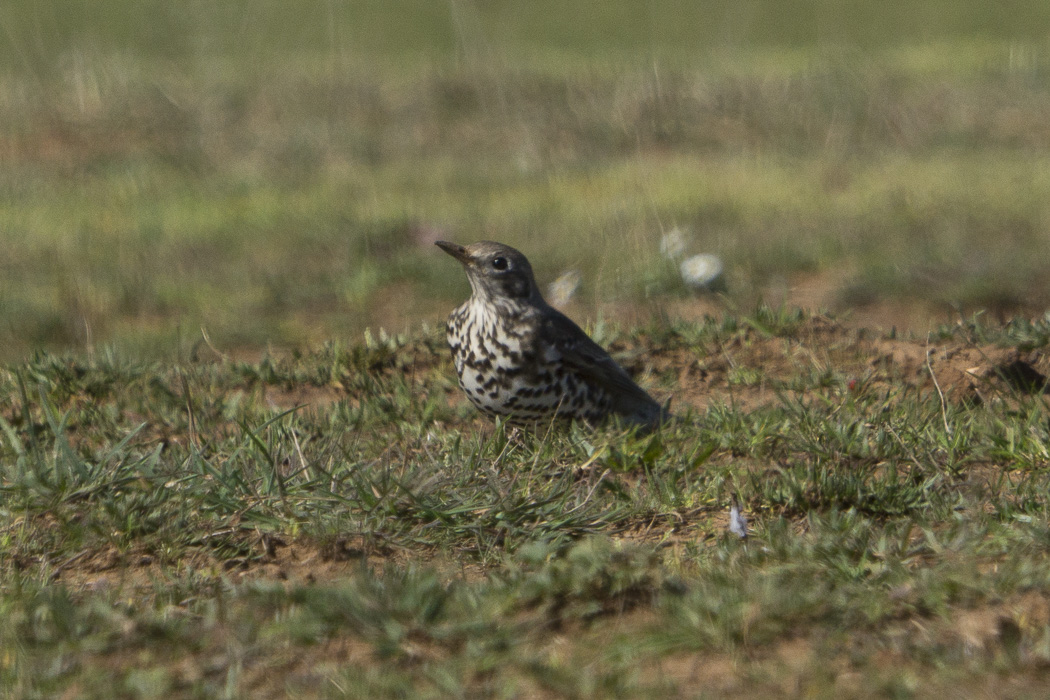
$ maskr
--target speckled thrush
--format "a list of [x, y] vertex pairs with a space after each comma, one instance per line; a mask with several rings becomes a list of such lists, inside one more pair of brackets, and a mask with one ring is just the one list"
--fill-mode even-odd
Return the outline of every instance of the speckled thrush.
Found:
[[652, 428], [667, 416], [663, 408], [631, 379], [627, 372], [621, 367], [573, 321], [546, 303], [536, 284], [528, 259], [518, 250], [496, 242], [483, 241], [464, 246], [439, 240], [436, 245], [462, 263], [473, 291], [469, 299], [452, 312], [447, 323], [447, 336], [461, 387], [475, 406], [489, 415], [505, 417], [510, 424], [529, 425], [558, 418], [583, 420], [594, 424], [614, 415], [626, 422]]

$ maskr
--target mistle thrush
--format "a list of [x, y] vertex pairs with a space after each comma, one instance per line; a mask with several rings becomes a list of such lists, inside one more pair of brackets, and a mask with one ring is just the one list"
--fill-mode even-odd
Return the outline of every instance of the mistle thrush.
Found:
[[652, 427], [665, 417], [665, 411], [610, 356], [570, 319], [547, 304], [537, 287], [530, 264], [521, 252], [500, 243], [484, 241], [465, 246], [438, 240], [437, 245], [464, 265], [472, 290], [470, 298], [450, 314], [446, 332], [460, 384], [472, 403], [486, 414], [505, 417], [510, 424], [527, 425], [559, 418], [580, 419], [593, 424], [615, 414], [628, 423]]

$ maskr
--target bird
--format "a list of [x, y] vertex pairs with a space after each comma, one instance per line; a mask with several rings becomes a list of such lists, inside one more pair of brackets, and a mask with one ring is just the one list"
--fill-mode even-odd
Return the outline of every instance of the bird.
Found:
[[544, 299], [536, 283], [531, 265], [524, 254], [505, 244], [484, 240], [466, 246], [439, 240], [435, 244], [462, 264], [471, 287], [471, 297], [449, 315], [446, 331], [459, 383], [473, 405], [489, 416], [502, 417], [511, 426], [527, 426], [562, 419], [575, 419], [593, 425], [615, 416], [624, 423], [652, 430], [668, 416], [666, 410], [632, 380], [629, 374], [569, 318], [549, 305]]

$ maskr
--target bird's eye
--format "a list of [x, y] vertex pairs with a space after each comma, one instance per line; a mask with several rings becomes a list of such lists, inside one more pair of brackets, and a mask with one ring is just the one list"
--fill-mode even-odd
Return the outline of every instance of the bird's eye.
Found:
[[494, 269], [499, 270], [506, 270], [508, 266], [508, 262], [506, 258], [502, 257], [497, 257], [492, 260], [492, 265]]

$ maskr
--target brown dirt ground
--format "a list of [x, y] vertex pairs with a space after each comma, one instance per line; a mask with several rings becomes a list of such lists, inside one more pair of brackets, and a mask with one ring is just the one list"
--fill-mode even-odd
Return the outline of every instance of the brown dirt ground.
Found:
[[778, 385], [800, 376], [827, 373], [844, 378], [849, 391], [861, 388], [915, 389], [943, 394], [945, 401], [969, 401], [986, 399], [988, 394], [1005, 395], [1043, 385], [1050, 370], [1050, 357], [1040, 351], [1022, 352], [1013, 349], [955, 341], [941, 342], [924, 339], [895, 338], [851, 327], [818, 315], [807, 322], [793, 338], [770, 337], [759, 330], [749, 330], [716, 347], [666, 351], [658, 347], [640, 348], [655, 373], [675, 376], [673, 398], [677, 405], [689, 405], [701, 410], [711, 405], [726, 402], [748, 409], [778, 401]]

